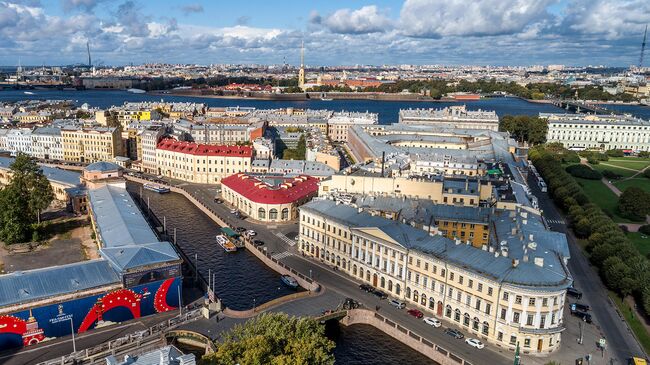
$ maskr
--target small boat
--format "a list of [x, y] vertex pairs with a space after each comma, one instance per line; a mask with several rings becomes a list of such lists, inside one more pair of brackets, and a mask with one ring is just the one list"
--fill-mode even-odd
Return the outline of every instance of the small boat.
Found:
[[331, 98], [321, 98], [321, 101], [332, 101], [335, 99]]
[[226, 237], [223, 235], [217, 235], [216, 238], [217, 242], [225, 251], [229, 252], [233, 252], [237, 251], [237, 247]]
[[27, 95], [35, 95], [35, 93], [29, 91], [25, 91], [24, 94]]
[[288, 287], [292, 288], [293, 289], [297, 289], [299, 285], [296, 279], [293, 277], [289, 275], [282, 275], [281, 277], [281, 281]]
[[162, 194], [171, 192], [169, 191], [171, 190], [167, 187], [160, 185], [154, 184], [150, 184], [148, 183], [143, 185], [144, 189], [156, 192]]
[[141, 89], [131, 88], [126, 90], [128, 91], [126, 92], [137, 94], [141, 94], [146, 93], [146, 91]]

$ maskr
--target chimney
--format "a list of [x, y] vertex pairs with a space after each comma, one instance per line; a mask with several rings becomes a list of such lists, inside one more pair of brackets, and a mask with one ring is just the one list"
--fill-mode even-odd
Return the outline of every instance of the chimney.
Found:
[[533, 234], [529, 234], [529, 241], [534, 241], [534, 235]]
[[543, 267], [544, 265], [544, 258], [542, 257], [535, 257], [534, 260], [534, 264], [540, 267]]
[[512, 262], [512, 267], [516, 268], [518, 266], [519, 262], [519, 260], [517, 259], [513, 259]]

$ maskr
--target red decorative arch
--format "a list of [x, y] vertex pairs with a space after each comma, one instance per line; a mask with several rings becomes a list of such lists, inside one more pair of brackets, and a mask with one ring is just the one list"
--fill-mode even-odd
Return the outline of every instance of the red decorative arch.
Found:
[[22, 336], [27, 330], [26, 325], [26, 321], [17, 317], [12, 316], [8, 315], [0, 315], [0, 333], [10, 333], [17, 334]]
[[172, 310], [178, 308], [170, 306], [167, 302], [167, 296], [170, 287], [173, 283], [175, 279], [171, 278], [165, 280], [160, 286], [156, 292], [154, 300], [154, 307], [157, 312], [164, 312]]
[[78, 333], [82, 333], [86, 331], [97, 321], [103, 320], [102, 319], [103, 314], [117, 307], [123, 307], [129, 309], [133, 316], [133, 318], [140, 318], [140, 306], [141, 296], [128, 289], [120, 289], [109, 293], [103, 297], [98, 299], [97, 303], [91, 308], [82, 322], [78, 330]]

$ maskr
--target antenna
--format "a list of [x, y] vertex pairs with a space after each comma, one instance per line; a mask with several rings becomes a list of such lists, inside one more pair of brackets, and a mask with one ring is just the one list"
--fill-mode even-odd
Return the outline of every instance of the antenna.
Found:
[[90, 52], [89, 43], [87, 40], [87, 47], [88, 61], [88, 65], [89, 67], [92, 66], [91, 56]]
[[646, 43], [647, 35], [647, 31], [648, 27], [646, 23], [646, 25], [641, 49], [641, 52], [639, 62], [639, 68], [641, 68], [643, 63], [644, 54]]

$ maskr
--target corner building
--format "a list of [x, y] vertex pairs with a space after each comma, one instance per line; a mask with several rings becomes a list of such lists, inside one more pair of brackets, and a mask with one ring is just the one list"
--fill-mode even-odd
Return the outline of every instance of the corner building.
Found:
[[461, 328], [468, 334], [505, 349], [514, 350], [518, 342], [524, 354], [545, 355], [559, 348], [561, 337], [566, 289], [573, 283], [562, 254], [551, 249], [537, 250], [529, 244], [530, 250], [520, 259], [477, 248], [400, 223], [363, 212], [353, 207], [327, 200], [315, 200], [300, 208], [299, 248], [305, 255], [326, 261], [358, 280], [386, 292], [390, 295]]

